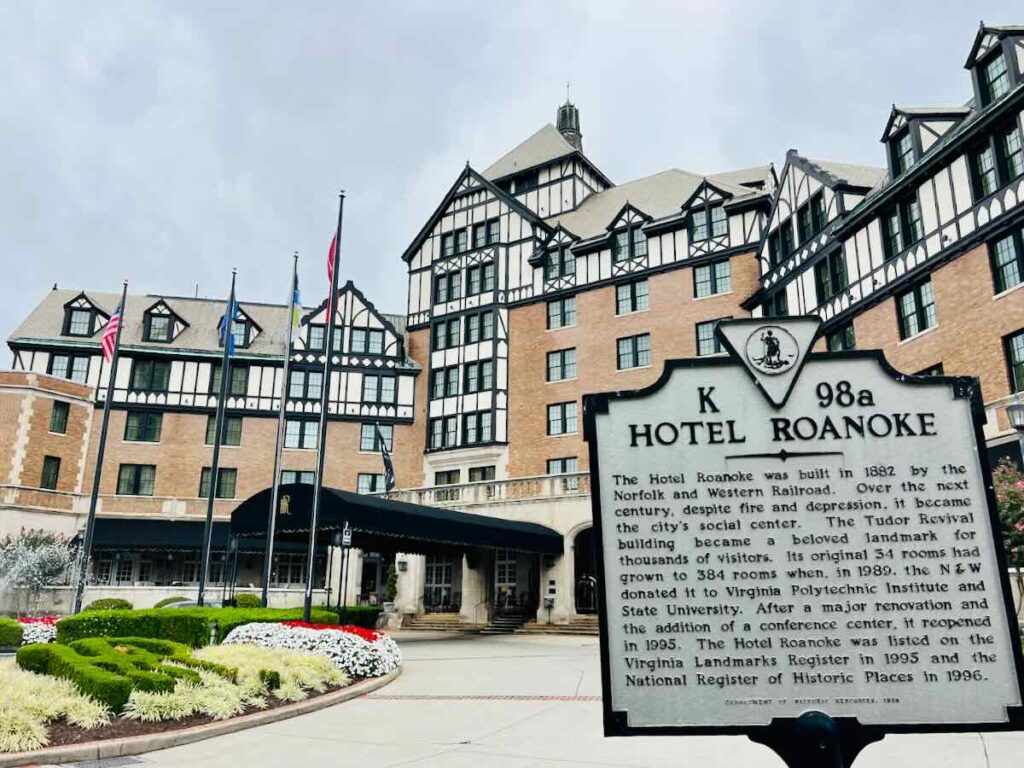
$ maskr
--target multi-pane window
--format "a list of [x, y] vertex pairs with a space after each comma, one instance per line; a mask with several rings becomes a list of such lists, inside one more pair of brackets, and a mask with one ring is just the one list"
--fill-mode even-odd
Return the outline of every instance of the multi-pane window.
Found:
[[461, 296], [461, 271], [455, 271], [435, 276], [434, 293], [434, 303], [443, 303], [457, 299]]
[[801, 244], [806, 242], [823, 230], [826, 222], [825, 217], [824, 193], [820, 190], [797, 210], [797, 226]]
[[936, 325], [937, 318], [932, 286], [929, 278], [897, 296], [896, 301], [900, 335], [901, 339], [906, 339]]
[[93, 327], [95, 314], [93, 310], [83, 309], [70, 309], [67, 324], [67, 335], [78, 336], [91, 336], [94, 329]]
[[389, 424], [365, 423], [360, 426], [360, 451], [369, 452], [380, 452], [381, 448], [381, 441], [383, 438], [383, 444], [390, 452], [393, 448], [393, 440], [394, 426]]
[[493, 426], [491, 410], [464, 414], [463, 431], [463, 441], [465, 445], [473, 445], [492, 441]]
[[440, 321], [435, 324], [432, 329], [433, 350], [442, 350], [455, 347], [459, 345], [460, 333], [460, 322], [458, 318], [452, 318]]
[[884, 252], [885, 259], [891, 259], [923, 238], [924, 234], [921, 206], [915, 194], [894, 205], [883, 213], [881, 221]]
[[576, 348], [552, 351], [547, 353], [547, 381], [558, 381], [577, 378]]
[[53, 401], [52, 406], [49, 430], [52, 433], [65, 434], [67, 430], [69, 411], [69, 403], [61, 401]]
[[696, 324], [696, 334], [697, 356], [704, 356], [718, 354], [723, 351], [722, 347], [718, 339], [715, 335], [714, 331], [717, 320], [705, 322]]
[[575, 274], [576, 268], [575, 256], [572, 253], [569, 246], [563, 245], [554, 250], [547, 253], [545, 259], [545, 278], [549, 280], [571, 275]]
[[469, 482], [485, 482], [495, 480], [496, 476], [496, 467], [493, 465], [470, 467], [468, 478]]
[[616, 286], [616, 314], [620, 315], [648, 309], [649, 305], [649, 285], [646, 277]]
[[996, 241], [990, 245], [991, 259], [996, 293], [1000, 293], [1020, 284], [1024, 278], [1024, 233], [1018, 230]]
[[495, 330], [495, 317], [493, 309], [483, 312], [472, 314], [466, 316], [466, 325], [465, 340], [467, 344], [493, 339]]
[[143, 442], [159, 442], [162, 428], [162, 414], [146, 411], [129, 411], [126, 417], [124, 437], [124, 441]]
[[305, 420], [287, 419], [286, 423], [284, 447], [295, 449], [316, 449], [319, 426], [318, 422], [313, 420]]
[[312, 485], [315, 481], [315, 474], [313, 471], [291, 470], [281, 470], [281, 484], [307, 484]]
[[[321, 324], [310, 324], [308, 332], [308, 349], [316, 351], [323, 351], [325, 348], [326, 326]], [[342, 335], [341, 328], [336, 327], [333, 338], [332, 351], [341, 351], [341, 345]]]
[[791, 219], [787, 219], [773, 232], [768, 237], [769, 266], [774, 267], [786, 259], [795, 248], [795, 244], [793, 238], [793, 227]]
[[829, 254], [814, 266], [815, 281], [819, 304], [831, 298], [848, 286], [845, 257], [841, 250], [836, 250]]
[[363, 374], [362, 403], [394, 403], [396, 399], [396, 377], [376, 374]]
[[[235, 498], [237, 480], [237, 468], [225, 468], [219, 467], [216, 492], [216, 498]], [[199, 493], [199, 498], [208, 498], [210, 492], [211, 474], [211, 467], [203, 467], [201, 470]]]
[[613, 244], [612, 251], [613, 261], [617, 263], [635, 258], [639, 258], [647, 254], [647, 237], [639, 225], [635, 225], [613, 235]]
[[649, 333], [617, 339], [617, 369], [622, 370], [632, 368], [643, 367], [651, 365], [651, 338]]
[[[227, 395], [232, 396], [244, 396], [248, 390], [248, 375], [249, 371], [248, 366], [242, 365], [229, 365], [230, 379]], [[212, 367], [210, 392], [213, 394], [219, 394], [221, 385], [221, 365], [217, 364]]]
[[[223, 421], [221, 446], [239, 446], [241, 441], [242, 425], [242, 416], [225, 416]], [[216, 417], [213, 415], [209, 415], [207, 421], [205, 435], [205, 445], [213, 445], [216, 431]]]
[[386, 491], [383, 474], [377, 473], [358, 473], [357, 478], [357, 493], [363, 494], [380, 493]]
[[[566, 457], [562, 458], [549, 459], [546, 464], [547, 474], [552, 475], [557, 475], [576, 474], [578, 471], [578, 461], [577, 457]], [[575, 477], [562, 479], [563, 490], [578, 490], [579, 478]]]
[[120, 464], [116, 492], [119, 495], [152, 496], [154, 492], [155, 472], [157, 468], [153, 465], [127, 464]]
[[1019, 331], [1013, 334], [1004, 338], [1010, 385], [1013, 392], [1024, 392], [1024, 331]]
[[70, 380], [77, 383], [86, 383], [89, 369], [89, 357], [78, 355], [67, 355], [55, 354], [50, 357], [48, 373], [53, 376]]
[[40, 484], [39, 488], [51, 490], [56, 490], [58, 485], [60, 467], [61, 461], [59, 457], [49, 456], [44, 456]]
[[133, 363], [130, 384], [131, 389], [140, 391], [155, 392], [168, 392], [171, 365], [169, 361], [144, 359], [136, 359]]
[[289, 370], [289, 379], [288, 398], [293, 399], [319, 400], [322, 394], [323, 372], [317, 371]]
[[688, 225], [691, 242], [697, 242], [725, 235], [728, 229], [728, 218], [723, 206], [717, 205], [690, 212]]
[[763, 310], [766, 317], [784, 317], [789, 314], [788, 303], [788, 295], [786, 289], [782, 288], [767, 298], [763, 306]]
[[1020, 127], [1014, 120], [999, 127], [977, 144], [969, 153], [972, 179], [976, 199], [980, 199], [989, 195], [1024, 174], [1024, 144]]
[[914, 148], [912, 138], [909, 129], [906, 129], [896, 137], [891, 140], [890, 147], [893, 175], [895, 177], [901, 175], [909, 169], [914, 161]]
[[986, 105], [999, 98], [1010, 90], [1010, 81], [1005, 58], [1001, 50], [997, 50], [989, 59], [980, 65], [979, 76], [982, 94], [982, 103]]
[[457, 416], [448, 416], [444, 417], [431, 419], [429, 423], [429, 432], [430, 448], [434, 449], [454, 447], [457, 441]]
[[442, 235], [441, 241], [442, 257], [448, 257], [456, 254], [465, 252], [468, 247], [468, 234], [466, 229], [462, 229]]
[[694, 270], [694, 297], [700, 298], [716, 294], [729, 292], [731, 288], [731, 270], [729, 258], [697, 267]]
[[476, 295], [485, 292], [494, 290], [495, 286], [495, 266], [493, 262], [489, 262], [478, 266], [470, 267], [467, 271], [467, 295]]
[[465, 364], [466, 365], [465, 384], [465, 392], [469, 394], [493, 389], [494, 383], [494, 361], [490, 359]]
[[436, 369], [431, 372], [431, 398], [435, 399], [453, 396], [458, 394], [458, 366], [453, 366], [441, 369]]
[[554, 300], [547, 302], [547, 329], [555, 329], [567, 327], [572, 327], [576, 325], [576, 296], [572, 296]]
[[166, 315], [151, 315], [147, 315], [146, 324], [146, 340], [152, 342], [169, 342], [171, 339], [171, 317]]
[[360, 329], [356, 328], [351, 330], [350, 347], [351, 352], [355, 354], [382, 354], [383, 350], [384, 334], [383, 330]]
[[241, 319], [235, 319], [232, 323], [231, 330], [233, 341], [235, 348], [240, 349], [246, 348], [249, 344], [251, 335], [250, 333], [251, 325], [247, 320]]
[[855, 349], [855, 341], [854, 328], [852, 323], [846, 323], [846, 324], [826, 334], [826, 344], [827, 350], [831, 352], [847, 351]]
[[499, 220], [496, 218], [473, 226], [473, 248], [479, 248], [488, 245], [494, 244], [498, 242], [500, 229], [499, 224]]
[[575, 401], [552, 404], [547, 405], [547, 434], [552, 436], [577, 433], [577, 405]]

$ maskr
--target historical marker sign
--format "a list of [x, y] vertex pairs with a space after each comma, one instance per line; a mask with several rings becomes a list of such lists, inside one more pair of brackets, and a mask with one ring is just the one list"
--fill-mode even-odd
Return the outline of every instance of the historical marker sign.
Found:
[[981, 439], [979, 385], [971, 378], [901, 376], [877, 353], [809, 354], [820, 323], [814, 318], [725, 321], [717, 330], [729, 356], [670, 362], [659, 382], [644, 391], [587, 396], [584, 414], [594, 482], [593, 503], [602, 593], [602, 655], [606, 733], [745, 732], [813, 710], [888, 730], [943, 730], [1022, 727], [1022, 660]]

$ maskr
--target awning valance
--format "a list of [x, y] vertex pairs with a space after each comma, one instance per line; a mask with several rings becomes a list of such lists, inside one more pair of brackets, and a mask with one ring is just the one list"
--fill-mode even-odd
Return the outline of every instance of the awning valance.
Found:
[[[353, 545], [363, 549], [427, 553], [475, 548], [504, 549], [542, 554], [562, 554], [563, 538], [561, 534], [543, 525], [396, 501], [324, 487], [322, 491], [320, 517], [318, 523], [319, 542], [326, 545], [347, 523], [353, 532]], [[309, 533], [313, 486], [305, 483], [281, 486], [275, 537], [277, 541], [302, 541]], [[231, 533], [244, 537], [265, 537], [271, 489], [267, 488], [241, 503], [231, 515]]]
[[[93, 539], [93, 550], [130, 550], [201, 551], [204, 521], [192, 519], [180, 520], [162, 518], [142, 519], [138, 518], [96, 517]], [[231, 525], [225, 521], [214, 521], [211, 544], [214, 551], [227, 551]], [[239, 539], [239, 551], [263, 551], [264, 543], [263, 539]], [[297, 543], [285, 541], [274, 548], [280, 552], [304, 552], [306, 547]]]

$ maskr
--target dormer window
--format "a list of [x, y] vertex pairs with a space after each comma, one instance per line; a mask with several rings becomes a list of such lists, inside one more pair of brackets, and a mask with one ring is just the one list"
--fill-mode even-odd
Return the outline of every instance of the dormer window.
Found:
[[983, 105], [988, 105], [1008, 92], [1011, 86], [1010, 80], [1005, 58], [1000, 48], [990, 58], [979, 64], [979, 84], [981, 88], [981, 94]]
[[638, 224], [616, 233], [613, 237], [613, 261], [617, 263], [631, 259], [642, 257], [647, 254], [647, 237]]
[[692, 212], [689, 219], [689, 229], [691, 242], [698, 242], [714, 237], [720, 237], [726, 235], [728, 228], [728, 221], [725, 209], [720, 205], [708, 207]]
[[914, 164], [914, 148], [912, 138], [908, 127], [893, 138], [890, 145], [892, 172], [894, 178], [906, 172]]
[[361, 354], [374, 354], [379, 355], [383, 353], [384, 337], [384, 332], [381, 330], [371, 330], [354, 328], [351, 332], [351, 352]]
[[1014, 119], [996, 128], [993, 132], [978, 142], [968, 154], [975, 201], [981, 200], [1024, 174], [1024, 142], [1020, 128]]
[[164, 316], [148, 315], [146, 325], [146, 333], [145, 340], [151, 342], [167, 342], [171, 341], [171, 316]]
[[545, 279], [550, 280], [575, 274], [575, 258], [568, 245], [563, 245], [547, 254], [545, 261]]
[[797, 223], [801, 244], [805, 243], [824, 229], [826, 224], [826, 215], [823, 192], [819, 191], [797, 210]]
[[245, 348], [249, 345], [250, 335], [250, 324], [244, 319], [240, 320], [236, 319], [233, 323], [232, 328], [232, 334], [235, 348]]
[[90, 309], [70, 309], [68, 314], [66, 335], [87, 337], [92, 335], [94, 330], [95, 316], [95, 311]]

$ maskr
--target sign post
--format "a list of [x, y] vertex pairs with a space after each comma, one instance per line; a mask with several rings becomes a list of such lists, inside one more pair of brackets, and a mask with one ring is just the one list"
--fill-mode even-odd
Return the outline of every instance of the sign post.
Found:
[[791, 766], [850, 765], [863, 747], [888, 733], [1024, 729], [1024, 667], [981, 430], [983, 415], [978, 382], [972, 378], [904, 376], [891, 368], [880, 352], [810, 353], [821, 323], [816, 317], [722, 321], [715, 332], [727, 355], [668, 362], [660, 379], [647, 389], [584, 397], [584, 430], [589, 445], [599, 582], [605, 735], [743, 734], [774, 749]]

